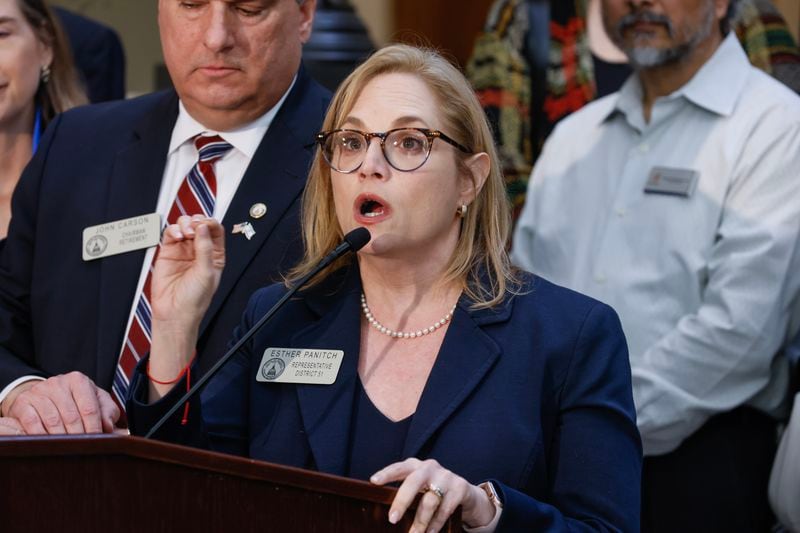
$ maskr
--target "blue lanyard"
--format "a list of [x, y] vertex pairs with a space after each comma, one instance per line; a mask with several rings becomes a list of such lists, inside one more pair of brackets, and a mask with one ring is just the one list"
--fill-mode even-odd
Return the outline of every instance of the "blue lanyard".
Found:
[[35, 112], [35, 119], [33, 131], [32, 150], [32, 154], [36, 153], [39, 144], [41, 133], [41, 109], [37, 105]]

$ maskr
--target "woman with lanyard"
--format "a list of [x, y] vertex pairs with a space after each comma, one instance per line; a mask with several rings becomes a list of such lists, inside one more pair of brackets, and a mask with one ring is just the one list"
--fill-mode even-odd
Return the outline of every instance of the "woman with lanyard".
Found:
[[88, 101], [79, 81], [66, 39], [51, 10], [42, 0], [0, 0], [0, 239], [6, 236], [11, 215], [11, 197], [24, 168], [37, 149], [40, 137], [55, 115]]

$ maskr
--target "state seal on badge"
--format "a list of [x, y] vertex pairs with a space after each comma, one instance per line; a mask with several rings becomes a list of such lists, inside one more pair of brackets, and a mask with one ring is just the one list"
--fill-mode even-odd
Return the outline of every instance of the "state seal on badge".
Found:
[[87, 254], [92, 257], [96, 257], [101, 255], [106, 249], [108, 245], [107, 239], [102, 235], [95, 235], [89, 239], [86, 243], [85, 248]]
[[263, 378], [269, 381], [277, 379], [284, 372], [286, 365], [282, 359], [278, 358], [271, 358], [262, 366], [261, 373]]

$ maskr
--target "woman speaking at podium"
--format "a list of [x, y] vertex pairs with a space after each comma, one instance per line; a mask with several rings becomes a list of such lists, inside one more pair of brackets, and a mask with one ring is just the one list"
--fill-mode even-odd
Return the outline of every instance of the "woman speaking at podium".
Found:
[[[424, 492], [415, 516], [415, 531], [437, 531], [459, 505], [467, 530], [490, 531], [638, 530], [641, 447], [636, 425], [626, 344], [619, 321], [608, 306], [511, 267], [505, 251], [510, 217], [496, 151], [484, 113], [464, 77], [436, 52], [396, 44], [378, 51], [347, 78], [331, 102], [303, 201], [304, 260], [287, 278], [288, 287], [305, 275], [354, 228], [367, 227], [372, 238], [359, 252], [338, 259], [298, 292], [209, 383], [199, 401], [183, 408], [156, 434], [157, 438], [329, 473], [400, 486], [387, 519], [397, 522], [419, 492]], [[144, 433], [187, 389], [199, 323], [219, 281], [224, 262], [224, 230], [213, 220], [185, 217], [165, 231], [152, 283], [152, 351], [134, 375], [127, 412], [133, 433]], [[274, 284], [253, 295], [235, 337], [248, 330], [288, 289]]]

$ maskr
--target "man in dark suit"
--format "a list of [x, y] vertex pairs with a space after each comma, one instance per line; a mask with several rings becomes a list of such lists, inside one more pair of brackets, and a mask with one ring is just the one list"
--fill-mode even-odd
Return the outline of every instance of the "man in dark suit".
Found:
[[197, 350], [199, 369], [204, 372], [224, 352], [225, 344], [253, 290], [276, 279], [300, 254], [298, 211], [315, 132], [319, 129], [330, 94], [302, 72], [301, 49], [311, 31], [316, 0], [239, 1], [215, 0], [187, 3], [176, 0], [159, 0], [159, 25], [164, 57], [176, 90], [83, 108], [62, 115], [48, 129], [14, 196], [8, 240], [0, 253], [0, 414], [17, 419], [26, 433], [46, 433], [111, 431], [120, 411], [108, 391], [124, 395], [127, 383], [117, 368], [123, 348], [130, 344], [155, 248], [132, 250], [90, 261], [82, 260], [83, 229], [154, 212], [163, 218], [180, 203], [180, 191], [196, 168], [203, 167], [195, 144], [201, 135], [219, 135], [228, 151], [210, 166], [217, 184], [212, 212], [228, 230], [228, 258], [219, 289], [202, 324]]
[[74, 59], [85, 85], [89, 99], [92, 103], [96, 103], [125, 98], [125, 54], [119, 37], [113, 29], [88, 18], [71, 12], [61, 7], [54, 6], [53, 11], [57, 15], [68, 38]]

